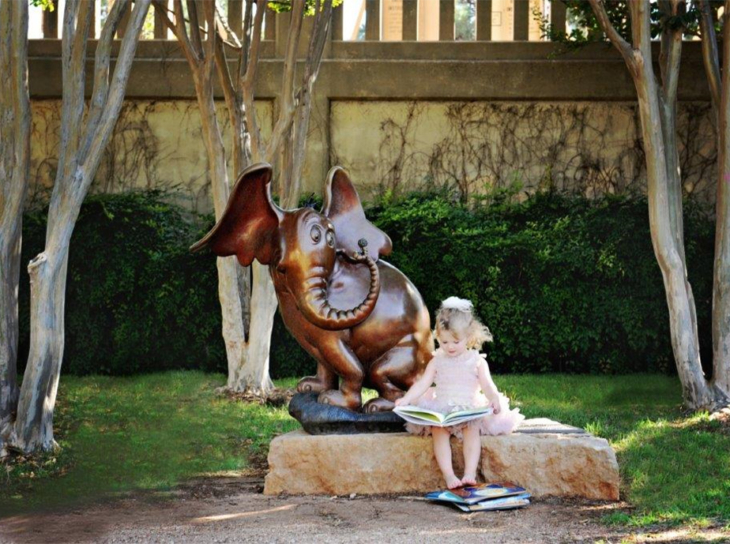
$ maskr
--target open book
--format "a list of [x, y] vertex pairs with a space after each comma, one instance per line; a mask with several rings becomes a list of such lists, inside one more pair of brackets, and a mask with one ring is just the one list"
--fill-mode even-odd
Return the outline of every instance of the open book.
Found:
[[418, 425], [425, 425], [443, 427], [455, 425], [479, 418], [492, 413], [493, 409], [489, 406], [451, 412], [447, 414], [442, 413], [415, 406], [400, 406], [393, 409], [395, 413], [408, 422]]

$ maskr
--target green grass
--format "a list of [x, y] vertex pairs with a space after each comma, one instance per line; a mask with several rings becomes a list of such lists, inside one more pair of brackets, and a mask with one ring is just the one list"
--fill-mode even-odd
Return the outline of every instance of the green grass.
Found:
[[[228, 471], [245, 472], [262, 459], [272, 437], [300, 426], [288, 416], [286, 409], [239, 403], [215, 396], [214, 390], [225, 382], [223, 376], [192, 372], [171, 372], [127, 378], [90, 377], [62, 379], [56, 417], [56, 429], [62, 449], [58, 455], [45, 456], [6, 466], [8, 473], [0, 473], [0, 512], [6, 513], [115, 495], [134, 489], [164, 491], [191, 477]], [[681, 411], [681, 390], [676, 378], [654, 375], [606, 376], [546, 375], [495, 376], [496, 383], [528, 417], [547, 417], [584, 428], [609, 440], [617, 452], [622, 476], [621, 496], [635, 508], [606, 516], [605, 522], [643, 526], [659, 523], [704, 525], [730, 522], [730, 430], [702, 414], [684, 418]], [[296, 379], [277, 381], [278, 386], [292, 387]]]
[[97, 377], [62, 377], [56, 415], [57, 437], [62, 448], [59, 456], [45, 456], [35, 463], [23, 463], [8, 467], [13, 470], [5, 476], [7, 486], [0, 486], [0, 513], [63, 504], [91, 497], [110, 496], [134, 489], [165, 490], [192, 476], [229, 471], [244, 471], [250, 468], [251, 461], [264, 455], [272, 436], [295, 429], [300, 425], [289, 416], [286, 409], [233, 402], [215, 395], [215, 388], [225, 384], [224, 376], [195, 372], [178, 371], [125, 378]]

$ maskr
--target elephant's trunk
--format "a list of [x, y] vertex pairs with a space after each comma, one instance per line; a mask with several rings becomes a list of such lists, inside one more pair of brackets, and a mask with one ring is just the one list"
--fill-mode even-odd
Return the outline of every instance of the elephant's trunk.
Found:
[[366, 254], [347, 255], [348, 259], [357, 262], [365, 262], [370, 269], [370, 282], [369, 291], [365, 299], [357, 306], [348, 310], [343, 310], [332, 307], [327, 298], [327, 280], [321, 276], [310, 279], [303, 296], [300, 300], [300, 309], [305, 317], [316, 326], [328, 330], [342, 330], [356, 326], [367, 318], [374, 308], [378, 298], [380, 289], [379, 271], [376, 263]]

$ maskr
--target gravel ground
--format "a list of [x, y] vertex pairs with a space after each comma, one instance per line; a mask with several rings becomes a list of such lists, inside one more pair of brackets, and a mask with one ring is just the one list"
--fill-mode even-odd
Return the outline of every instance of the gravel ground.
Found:
[[343, 497], [263, 496], [261, 479], [218, 479], [191, 482], [163, 499], [155, 495], [136, 493], [124, 498], [61, 511], [34, 513], [0, 520], [0, 542], [36, 543], [91, 542], [113, 543], [166, 542], [218, 543], [233, 542], [380, 542], [397, 543], [457, 541], [461, 543], [476, 542], [596, 542], [646, 541], [657, 542], [724, 541], [729, 535], [707, 529], [701, 534], [684, 529], [648, 530], [633, 535], [629, 528], [606, 526], [599, 521], [601, 516], [612, 511], [628, 508], [626, 504], [552, 499], [537, 500], [525, 509], [501, 512], [465, 514], [451, 508], [425, 502], [418, 497]]

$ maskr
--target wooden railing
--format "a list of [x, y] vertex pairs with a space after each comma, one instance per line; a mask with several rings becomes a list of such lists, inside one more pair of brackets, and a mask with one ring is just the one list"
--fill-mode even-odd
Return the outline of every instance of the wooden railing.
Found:
[[[355, 0], [345, 0], [348, 10], [362, 9], [361, 18], [365, 23], [364, 41], [411, 41], [424, 40], [424, 36], [419, 36], [419, 10], [429, 8], [432, 13], [438, 12], [438, 21], [431, 22], [438, 27], [438, 41], [455, 41], [455, 15], [456, 3], [465, 0], [399, 0]], [[475, 11], [473, 35], [476, 41], [493, 41], [493, 29], [496, 24], [510, 25], [514, 28], [511, 36], [500, 35], [499, 41], [536, 41], [541, 39], [530, 31], [530, 24], [535, 24], [532, 10], [536, 3], [529, 0], [471, 0]], [[49, 39], [59, 39], [64, 0], [60, 0], [55, 11], [42, 11], [42, 32], [37, 31], [32, 35]], [[389, 7], [400, 4], [401, 32], [400, 36], [384, 38], [383, 21], [383, 5], [387, 2]], [[542, 8], [549, 7], [549, 19], [554, 28], [566, 29], [566, 7], [561, 1], [540, 0], [537, 4]], [[153, 30], [145, 33], [142, 39], [174, 39], [167, 30], [158, 14], [151, 10], [150, 15]], [[222, 0], [227, 6], [228, 17], [232, 28], [240, 28], [245, 0]], [[350, 41], [354, 36], [344, 36], [344, 20], [345, 4], [334, 9], [332, 39]], [[276, 40], [276, 20], [280, 16], [269, 10], [265, 19], [265, 40]], [[120, 26], [118, 37], [123, 36], [126, 25], [126, 17]], [[510, 20], [495, 22], [492, 15], [505, 16]], [[507, 8], [503, 11], [494, 11], [495, 7]], [[99, 18], [98, 6], [94, 17]], [[91, 28], [101, 26], [95, 23]]]

